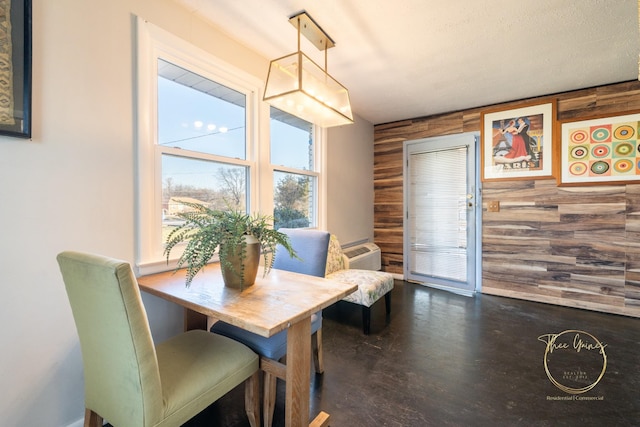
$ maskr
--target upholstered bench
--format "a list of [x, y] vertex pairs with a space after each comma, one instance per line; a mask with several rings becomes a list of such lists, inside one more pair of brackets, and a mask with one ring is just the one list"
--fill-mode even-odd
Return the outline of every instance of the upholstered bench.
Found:
[[344, 298], [343, 301], [361, 305], [362, 307], [363, 331], [367, 336], [370, 332], [370, 317], [371, 306], [383, 296], [385, 297], [386, 315], [389, 316], [391, 307], [390, 292], [394, 286], [394, 280], [392, 274], [380, 271], [353, 269], [349, 269], [349, 261], [342, 251], [340, 244], [336, 236], [331, 235], [328, 252], [325, 277], [329, 279], [346, 283], [355, 284], [359, 287], [356, 291]]

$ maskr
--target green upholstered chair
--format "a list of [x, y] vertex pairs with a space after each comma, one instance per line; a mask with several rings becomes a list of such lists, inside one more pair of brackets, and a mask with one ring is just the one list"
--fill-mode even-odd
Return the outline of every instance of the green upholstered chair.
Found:
[[84, 368], [85, 388], [85, 426], [102, 426], [103, 418], [114, 426], [180, 426], [238, 385], [245, 383], [245, 405], [251, 426], [257, 427], [260, 423], [259, 359], [255, 353], [243, 344], [222, 336], [203, 331], [188, 331], [154, 346], [146, 314], [135, 277], [129, 263], [100, 256], [75, 252], [62, 252], [57, 258], [64, 281], [79, 336]]

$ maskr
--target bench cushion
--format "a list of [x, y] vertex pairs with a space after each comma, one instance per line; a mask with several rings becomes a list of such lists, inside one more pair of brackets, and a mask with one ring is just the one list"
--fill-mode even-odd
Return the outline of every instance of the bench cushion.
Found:
[[388, 292], [392, 290], [394, 286], [393, 276], [390, 273], [379, 271], [352, 269], [346, 270], [338, 270], [326, 276], [325, 278], [340, 282], [358, 285], [358, 289], [344, 298], [343, 300], [369, 307]]

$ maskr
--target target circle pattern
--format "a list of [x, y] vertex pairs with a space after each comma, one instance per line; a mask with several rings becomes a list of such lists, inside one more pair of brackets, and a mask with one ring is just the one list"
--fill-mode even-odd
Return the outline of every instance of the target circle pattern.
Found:
[[635, 149], [635, 147], [630, 143], [624, 142], [626, 143], [622, 143], [615, 145], [614, 150], [616, 155], [621, 156], [628, 156], [632, 155]]
[[632, 126], [628, 125], [624, 125], [617, 127], [614, 131], [614, 137], [619, 140], [627, 140], [635, 136], [635, 130]]
[[607, 180], [622, 181], [630, 179], [640, 181], [640, 120], [625, 117], [626, 120], [613, 121], [601, 120], [595, 120], [590, 123], [586, 122], [569, 124], [563, 130], [563, 149], [562, 159], [563, 177], [568, 178], [567, 182], [587, 182], [592, 179], [602, 183]]
[[588, 151], [586, 147], [584, 146], [576, 146], [572, 148], [570, 153], [572, 158], [576, 159], [580, 159], [584, 158], [588, 155]]
[[601, 144], [594, 146], [591, 152], [592, 156], [596, 158], [600, 158], [607, 157], [610, 153], [610, 151], [609, 146], [602, 144]]
[[610, 167], [608, 163], [604, 161], [597, 161], [592, 163], [590, 169], [593, 174], [600, 175], [604, 174], [608, 172]]
[[596, 142], [604, 142], [610, 139], [611, 133], [609, 129], [605, 127], [600, 127], [592, 130], [591, 134], [591, 138]]
[[618, 161], [614, 164], [614, 170], [619, 173], [625, 173], [630, 171], [633, 170], [634, 165], [632, 161], [627, 159], [623, 159]]
[[575, 131], [570, 134], [570, 141], [575, 144], [579, 144], [583, 143], [588, 140], [588, 132], [580, 129]]
[[578, 176], [585, 174], [585, 173], [588, 169], [586, 164], [582, 162], [576, 162], [571, 164], [569, 168], [569, 173], [570, 171], [571, 175]]

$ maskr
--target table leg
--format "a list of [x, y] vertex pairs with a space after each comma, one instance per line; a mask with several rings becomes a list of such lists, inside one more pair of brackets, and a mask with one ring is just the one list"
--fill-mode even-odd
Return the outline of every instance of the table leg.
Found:
[[196, 329], [200, 329], [207, 330], [207, 316], [203, 314], [199, 313], [187, 308], [184, 308], [184, 330], [187, 331]]
[[291, 326], [287, 330], [286, 382], [285, 421], [285, 427], [300, 427], [309, 425], [310, 376], [310, 367], [311, 359], [310, 355], [311, 321], [310, 316]]

